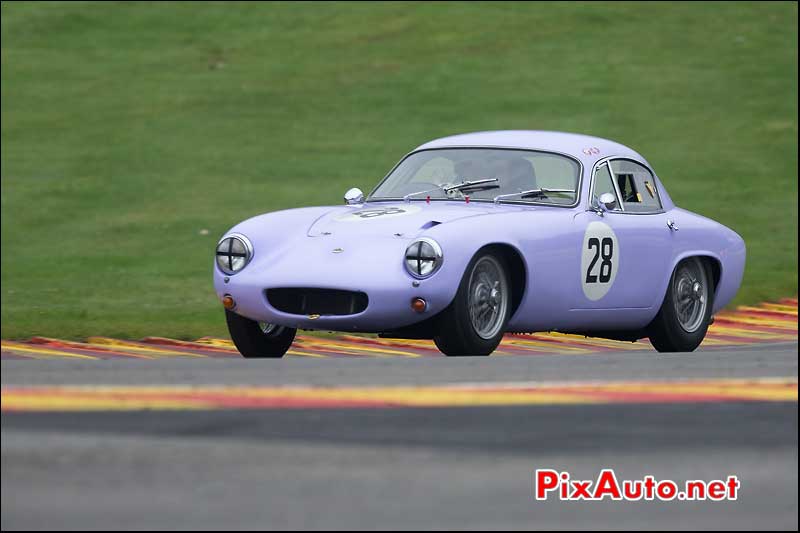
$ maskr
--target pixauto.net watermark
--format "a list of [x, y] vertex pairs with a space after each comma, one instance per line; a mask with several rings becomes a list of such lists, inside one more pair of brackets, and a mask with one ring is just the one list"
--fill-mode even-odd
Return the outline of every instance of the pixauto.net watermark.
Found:
[[670, 501], [674, 500], [687, 501], [733, 501], [737, 500], [740, 483], [736, 475], [728, 475], [725, 480], [690, 480], [680, 483], [670, 480], [656, 480], [652, 475], [645, 476], [641, 479], [619, 481], [613, 469], [602, 469], [595, 480], [584, 480], [572, 479], [568, 472], [560, 472], [550, 469], [536, 469], [534, 476], [533, 492], [536, 500], [546, 500], [551, 497], [566, 501], [599, 501], [607, 499], [617, 501]]

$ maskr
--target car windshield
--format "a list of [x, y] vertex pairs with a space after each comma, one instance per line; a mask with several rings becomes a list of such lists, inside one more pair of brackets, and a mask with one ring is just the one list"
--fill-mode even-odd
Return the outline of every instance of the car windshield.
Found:
[[372, 193], [368, 200], [404, 199], [409, 200], [432, 200], [463, 199], [467, 196], [476, 201], [520, 202], [559, 205], [572, 205], [576, 202], [579, 177], [579, 165], [575, 160], [559, 154], [526, 150], [479, 148], [454, 148], [418, 151], [406, 157]]

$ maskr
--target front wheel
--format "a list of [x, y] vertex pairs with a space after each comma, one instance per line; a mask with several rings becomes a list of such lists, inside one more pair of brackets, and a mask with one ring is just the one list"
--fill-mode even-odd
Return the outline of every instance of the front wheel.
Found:
[[470, 356], [489, 355], [496, 349], [502, 339], [510, 314], [511, 289], [505, 261], [502, 257], [491, 252], [487, 252], [478, 255], [471, 261], [465, 273], [453, 303], [443, 312], [438, 323], [438, 331], [434, 338], [434, 342], [441, 352], [449, 356]]
[[246, 358], [281, 358], [289, 349], [295, 337], [296, 329], [279, 326], [251, 320], [226, 309], [226, 320], [231, 338], [239, 352]]
[[662, 306], [653, 321], [648, 327], [650, 342], [660, 352], [693, 352], [702, 342], [709, 326], [713, 305], [714, 290], [709, 265], [699, 258], [695, 257], [682, 261], [674, 270]]

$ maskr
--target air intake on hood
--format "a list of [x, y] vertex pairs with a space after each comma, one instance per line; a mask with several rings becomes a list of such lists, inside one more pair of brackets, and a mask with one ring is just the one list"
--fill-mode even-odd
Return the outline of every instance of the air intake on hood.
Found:
[[422, 225], [420, 229], [421, 229], [425, 230], [438, 225], [442, 223], [438, 221], [429, 221]]
[[368, 296], [363, 292], [332, 289], [306, 288], [276, 288], [266, 290], [266, 295], [270, 304], [279, 311], [286, 313], [300, 315], [350, 315], [359, 313], [365, 310], [368, 304]]

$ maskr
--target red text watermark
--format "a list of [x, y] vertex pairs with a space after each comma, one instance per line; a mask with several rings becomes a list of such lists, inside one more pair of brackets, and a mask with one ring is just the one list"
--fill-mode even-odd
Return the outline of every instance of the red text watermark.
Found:
[[651, 501], [655, 500], [666, 501], [678, 500], [685, 501], [737, 501], [740, 483], [736, 475], [728, 475], [725, 480], [690, 480], [680, 483], [670, 480], [658, 480], [649, 475], [637, 480], [618, 480], [613, 469], [602, 469], [595, 480], [584, 480], [572, 479], [568, 472], [560, 472], [550, 469], [537, 469], [534, 474], [534, 496], [536, 500], [546, 500], [551, 497], [566, 501], [598, 501], [606, 499], [617, 501]]

